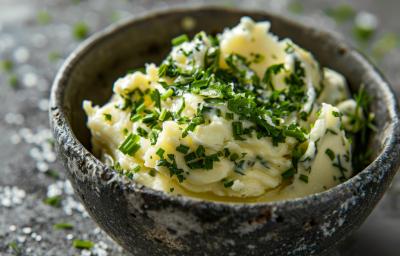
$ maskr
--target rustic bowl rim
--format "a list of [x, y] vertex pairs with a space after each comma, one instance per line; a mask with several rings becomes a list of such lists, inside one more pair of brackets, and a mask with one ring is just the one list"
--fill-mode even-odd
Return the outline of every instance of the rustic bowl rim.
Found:
[[[120, 33], [124, 30], [129, 28], [137, 23], [144, 22], [149, 19], [185, 12], [206, 11], [240, 12], [248, 16], [257, 15], [267, 15], [281, 20], [293, 26], [297, 26], [305, 30], [311, 30], [342, 44], [353, 54], [352, 58], [358, 58], [369, 70], [377, 80], [377, 85], [383, 92], [385, 99], [383, 103], [388, 109], [391, 122], [388, 128], [387, 142], [378, 155], [368, 166], [346, 181], [325, 191], [297, 198], [266, 202], [247, 203], [243, 202], [236, 203], [207, 200], [180, 195], [170, 195], [163, 191], [155, 190], [132, 181], [128, 184], [119, 179], [118, 184], [128, 193], [141, 193], [156, 197], [163, 201], [189, 207], [214, 208], [227, 209], [237, 211], [244, 209], [265, 208], [301, 208], [315, 200], [323, 202], [336, 199], [342, 193], [352, 191], [356, 182], [366, 182], [361, 176], [366, 176], [374, 171], [387, 172], [399, 165], [399, 154], [395, 149], [396, 143], [400, 143], [400, 131], [398, 107], [397, 99], [393, 90], [380, 71], [362, 54], [347, 44], [337, 35], [319, 28], [307, 25], [301, 22], [274, 12], [209, 5], [204, 6], [182, 7], [152, 11], [114, 23], [92, 35], [79, 45], [67, 58], [57, 73], [51, 89], [49, 110], [51, 127], [55, 136], [57, 136], [56, 129], [71, 138], [74, 145], [71, 148], [75, 154], [82, 156], [88, 161], [115, 176], [115, 170], [104, 164], [88, 150], [83, 145], [76, 137], [68, 120], [65, 115], [63, 108], [63, 96], [67, 88], [66, 84], [71, 74], [72, 67], [88, 54], [99, 43], [107, 40], [115, 34]], [[380, 168], [379, 163], [388, 159], [396, 163]], [[96, 178], [101, 179], [97, 174]], [[57, 115], [52, 114], [57, 111]]]

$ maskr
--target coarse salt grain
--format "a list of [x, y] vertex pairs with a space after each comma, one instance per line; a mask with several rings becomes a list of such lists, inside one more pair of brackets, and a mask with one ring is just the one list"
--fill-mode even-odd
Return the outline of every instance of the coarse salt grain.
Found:
[[14, 186], [10, 187], [11, 186], [6, 186], [4, 187], [0, 187], [0, 205], [6, 207], [10, 207], [21, 204], [26, 195], [25, 191]]
[[26, 73], [23, 77], [23, 84], [27, 87], [33, 87], [37, 85], [38, 81], [38, 76], [36, 74], [29, 72], [31, 73]]
[[14, 58], [16, 62], [20, 63], [24, 63], [28, 61], [30, 56], [30, 53], [28, 49], [24, 47], [20, 47], [16, 49], [14, 53]]
[[9, 124], [22, 125], [24, 122], [24, 116], [22, 114], [16, 113], [7, 113], [4, 118], [5, 122]]
[[22, 232], [25, 234], [30, 234], [32, 231], [31, 227], [24, 227], [23, 229], [22, 227]]

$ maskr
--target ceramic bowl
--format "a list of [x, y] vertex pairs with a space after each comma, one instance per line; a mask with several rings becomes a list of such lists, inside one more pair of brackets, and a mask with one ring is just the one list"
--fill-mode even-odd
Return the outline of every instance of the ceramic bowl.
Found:
[[[362, 224], [388, 187], [399, 166], [400, 134], [398, 107], [392, 90], [380, 73], [360, 54], [330, 34], [266, 12], [237, 10], [211, 7], [173, 10], [150, 14], [114, 25], [92, 36], [69, 56], [56, 77], [51, 94], [50, 120], [60, 157], [65, 165], [67, 175], [76, 193], [94, 220], [119, 244], [134, 255], [321, 255], [328, 252]], [[81, 103], [87, 98], [97, 104], [103, 104], [111, 97], [113, 81], [133, 68], [140, 67], [149, 62], [159, 63], [166, 55], [170, 47], [170, 39], [182, 33], [192, 35], [201, 30], [211, 33], [221, 32], [223, 28], [235, 26], [242, 16], [249, 16], [256, 20], [269, 20], [272, 24], [272, 31], [281, 38], [288, 37], [301, 46], [311, 51], [320, 63], [341, 73], [346, 77], [353, 92], [363, 83], [368, 93], [375, 96], [370, 109], [375, 113], [378, 132], [369, 136], [369, 147], [372, 151], [371, 164], [347, 181], [327, 191], [298, 199], [276, 202], [245, 204], [234, 204], [204, 201], [182, 196], [171, 196], [119, 178], [112, 169], [101, 162], [91, 153], [90, 135]]]

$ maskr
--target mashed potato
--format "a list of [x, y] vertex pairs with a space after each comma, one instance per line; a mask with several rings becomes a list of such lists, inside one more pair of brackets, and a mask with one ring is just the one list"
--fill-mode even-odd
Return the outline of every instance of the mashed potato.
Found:
[[91, 131], [94, 150], [108, 164], [112, 165], [115, 170], [135, 181], [157, 190], [211, 200], [239, 202], [269, 201], [300, 197], [325, 190], [336, 185], [352, 176], [353, 172], [351, 161], [351, 142], [346, 136], [346, 130], [355, 132], [348, 115], [355, 113], [356, 103], [349, 96], [345, 79], [338, 73], [327, 68], [321, 68], [311, 54], [288, 39], [280, 40], [269, 32], [270, 22], [256, 22], [245, 16], [237, 26], [213, 37], [201, 31], [191, 40], [185, 35], [175, 38], [171, 52], [159, 67], [154, 64], [147, 64], [145, 72], [135, 71], [115, 81], [112, 99], [103, 106], [94, 106], [88, 100], [83, 103], [88, 119], [87, 125]]

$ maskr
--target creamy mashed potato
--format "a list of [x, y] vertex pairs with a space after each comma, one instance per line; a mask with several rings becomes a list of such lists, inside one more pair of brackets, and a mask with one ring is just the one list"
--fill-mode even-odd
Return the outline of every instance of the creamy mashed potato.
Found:
[[361, 114], [356, 102], [350, 97], [344, 77], [335, 71], [321, 67], [311, 54], [288, 39], [281, 40], [269, 32], [270, 22], [256, 22], [244, 16], [237, 26], [213, 37], [201, 32], [191, 40], [185, 35], [175, 38], [171, 52], [158, 68], [155, 64], [147, 64], [144, 72], [137, 71], [126, 75], [115, 82], [111, 100], [103, 106], [94, 106], [88, 100], [83, 103], [88, 119], [87, 125], [91, 131], [94, 150], [107, 163], [120, 173], [137, 182], [157, 190], [212, 200], [240, 202], [269, 201], [299, 197], [326, 190], [353, 176], [351, 142], [346, 135], [346, 131], [356, 132], [358, 128], [353, 125], [354, 114]]

